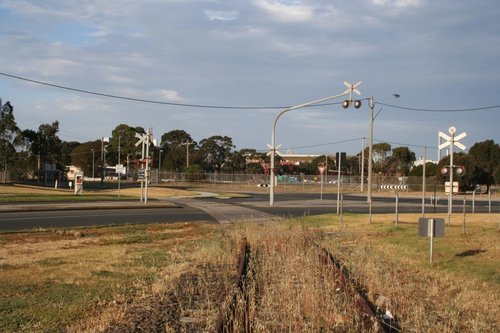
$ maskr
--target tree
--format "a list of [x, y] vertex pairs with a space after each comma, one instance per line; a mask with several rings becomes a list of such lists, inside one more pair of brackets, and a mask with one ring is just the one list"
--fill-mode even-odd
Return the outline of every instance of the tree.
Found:
[[27, 145], [32, 155], [38, 158], [40, 164], [38, 169], [43, 169], [46, 163], [51, 163], [55, 164], [60, 161], [61, 149], [61, 145], [62, 143], [57, 134], [59, 130], [59, 122], [57, 120], [51, 124], [43, 124], [39, 126], [38, 131], [28, 130], [23, 131], [22, 134], [24, 141]]
[[[346, 170], [352, 175], [359, 175], [361, 170], [360, 169], [360, 156], [347, 156], [346, 161]], [[367, 170], [367, 164], [365, 164], [365, 170]]]
[[193, 161], [193, 156], [197, 146], [197, 143], [192, 138], [190, 134], [183, 130], [176, 129], [162, 135], [161, 140], [160, 147], [163, 151], [162, 157], [163, 155], [162, 167], [168, 170], [182, 170], [186, 165], [187, 160], [186, 155], [188, 151], [191, 158]]
[[72, 153], [75, 148], [81, 144], [80, 142], [72, 141], [71, 142], [63, 141], [61, 145], [61, 157], [60, 164], [63, 166], [67, 166], [73, 164], [72, 159]]
[[391, 167], [392, 171], [396, 173], [404, 176], [408, 175], [412, 166], [416, 159], [415, 153], [411, 151], [408, 147], [397, 147], [392, 150], [392, 155], [390, 159]]
[[238, 154], [244, 157], [244, 162], [245, 164], [244, 169], [246, 173], [251, 174], [260, 174], [264, 172], [262, 165], [262, 163], [266, 162], [269, 158], [265, 153], [259, 153], [254, 149], [250, 149], [247, 148], [239, 150]]
[[495, 170], [494, 175], [495, 182], [497, 185], [500, 184], [500, 166], [499, 164]]
[[[136, 159], [141, 157], [141, 146], [136, 146], [137, 140], [136, 133], [141, 134], [145, 134], [144, 128], [140, 127], [132, 127], [125, 124], [121, 124], [116, 126], [112, 133], [109, 144], [105, 147], [107, 164], [113, 165], [118, 163], [118, 150], [120, 150], [120, 164], [126, 164], [128, 171], [132, 159]], [[101, 152], [101, 146], [97, 149]], [[99, 154], [99, 159], [102, 157]]]
[[472, 173], [472, 180], [477, 184], [482, 184], [487, 185], [488, 188], [495, 183], [495, 171], [500, 164], [500, 146], [492, 140], [487, 140], [482, 142], [476, 143], [469, 149], [469, 154], [474, 163], [472, 170], [468, 171]]
[[390, 144], [386, 143], [379, 143], [374, 145], [373, 146], [373, 172], [378, 173], [384, 176], [390, 173], [391, 169], [391, 164], [388, 158], [389, 153], [391, 150]]
[[100, 164], [100, 158], [101, 140], [96, 140], [83, 143], [75, 147], [72, 152], [72, 160], [73, 164], [82, 170], [86, 176], [91, 176], [95, 177], [98, 173], [98, 171]]
[[16, 146], [20, 132], [15, 120], [13, 113], [14, 107], [8, 102], [3, 106], [0, 99], [0, 106], [1, 110], [0, 115], [0, 169], [7, 172], [8, 166], [13, 159], [16, 153]]
[[[436, 176], [437, 168], [437, 164], [436, 164], [432, 162], [428, 162], [425, 164], [426, 168], [426, 177], [431, 177]], [[423, 175], [423, 164], [412, 168], [409, 174], [409, 176], [420, 177], [424, 176]]]
[[372, 148], [373, 154], [373, 158], [374, 162], [385, 161], [388, 156], [388, 155], [391, 150], [391, 145], [387, 143], [377, 143], [379, 144], [374, 144]]
[[218, 136], [212, 136], [206, 139], [200, 140], [200, 147], [197, 155], [197, 159], [206, 171], [212, 171], [214, 170], [221, 171], [224, 163], [230, 159], [233, 149], [235, 148], [230, 137], [216, 135]]

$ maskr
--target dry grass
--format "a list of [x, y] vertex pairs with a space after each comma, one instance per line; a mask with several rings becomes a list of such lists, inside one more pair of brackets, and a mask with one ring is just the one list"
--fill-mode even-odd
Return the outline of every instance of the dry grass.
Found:
[[[41, 196], [63, 196], [72, 195], [74, 192], [67, 189], [61, 189], [47, 188], [36, 186], [13, 184], [15, 185], [7, 184], [0, 184], [0, 196], [37, 196], [38, 199]], [[192, 196], [197, 194], [196, 192], [166, 187], [158, 186], [148, 187], [148, 197], [153, 198], [160, 198], [186, 196]], [[118, 189], [90, 189], [84, 188], [84, 196], [95, 196], [97, 195], [118, 196]], [[136, 185], [135, 187], [129, 187], [120, 189], [120, 195], [131, 197], [140, 197], [141, 193], [140, 185]]]
[[0, 195], [24, 195], [28, 194], [35, 195], [45, 194], [49, 195], [66, 195], [72, 191], [67, 190], [50, 188], [45, 188], [37, 186], [23, 185], [0, 184]]
[[382, 303], [385, 308], [395, 315], [404, 331], [413, 332], [497, 332], [500, 328], [500, 233], [498, 227], [499, 215], [477, 215], [469, 218], [466, 235], [462, 234], [462, 226], [456, 222], [446, 228], [445, 238], [436, 238], [434, 245], [434, 265], [429, 265], [429, 242], [427, 238], [417, 237], [417, 222], [419, 215], [414, 215], [404, 215], [402, 223], [396, 228], [387, 216], [376, 216], [371, 225], [348, 217], [346, 225], [335, 224], [321, 229], [324, 233], [322, 244], [340, 256], [349, 269], [362, 285], [367, 288], [369, 297], [375, 302]]
[[[81, 332], [102, 331], [110, 327], [123, 325], [138, 312], [149, 307], [166, 294], [172, 284], [181, 276], [187, 274], [197, 275], [199, 268], [205, 264], [217, 266], [220, 272], [219, 277], [233, 273], [234, 253], [227, 248], [229, 243], [214, 226], [202, 224], [177, 224], [173, 225], [128, 226], [109, 228], [97, 228], [73, 230], [51, 230], [34, 233], [6, 234], [0, 236], [0, 331], [11, 332], [23, 331], [38, 332], [58, 331]], [[216, 317], [220, 306], [212, 306], [212, 322]], [[220, 279], [231, 285], [231, 278]], [[180, 313], [180, 319], [185, 315]]]
[[[250, 273], [245, 288], [245, 292], [250, 300], [249, 311], [249, 318], [252, 331], [257, 332], [319, 332], [326, 331], [349, 332], [358, 332], [362, 330], [361, 319], [357, 311], [353, 310], [354, 302], [350, 293], [334, 280], [328, 267], [320, 263], [317, 249], [312, 247], [308, 240], [312, 235], [300, 226], [285, 223], [276, 225], [247, 225], [245, 229], [236, 234], [244, 234], [252, 246], [252, 253], [250, 261]], [[242, 318], [236, 318], [240, 323]]]
[[[162, 198], [171, 197], [188, 196], [192, 196], [197, 194], [196, 192], [179, 189], [176, 189], [164, 187], [148, 187], [148, 198]], [[132, 188], [126, 188], [120, 190], [120, 195], [136, 197], [140, 197], [141, 193], [140, 187], [136, 187]], [[96, 190], [88, 191], [88, 193], [116, 195], [119, 193], [116, 189]]]
[[499, 331], [500, 305], [500, 281], [499, 214], [468, 217], [467, 234], [463, 236], [459, 216], [454, 216], [453, 225], [446, 228], [446, 237], [435, 240], [435, 265], [428, 265], [428, 240], [416, 236], [416, 223], [418, 215], [400, 215], [400, 227], [394, 228], [391, 215], [375, 216], [369, 225], [366, 216], [345, 216], [341, 225], [337, 216], [310, 217], [277, 223], [224, 225], [201, 224], [145, 225], [53, 230], [0, 235], [0, 331], [11, 332], [25, 331], [36, 332], [134, 332], [141, 327], [151, 331], [180, 332], [211, 331], [220, 311], [227, 307], [236, 291], [234, 279], [238, 251], [242, 237], [246, 237], [252, 249], [249, 274], [243, 293], [237, 297], [236, 333], [241, 324], [240, 314], [247, 310], [254, 332], [363, 332], [359, 315], [355, 310], [351, 294], [331, 279], [331, 273], [319, 262], [317, 252], [306, 240], [313, 239], [342, 260], [360, 286], [364, 286], [371, 301], [394, 314], [404, 332], [495, 332]]

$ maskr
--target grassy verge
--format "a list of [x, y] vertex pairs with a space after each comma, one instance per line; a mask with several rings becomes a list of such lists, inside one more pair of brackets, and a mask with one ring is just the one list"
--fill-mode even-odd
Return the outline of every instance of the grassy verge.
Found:
[[465, 236], [458, 222], [447, 228], [445, 238], [436, 238], [434, 246], [434, 266], [428, 263], [428, 240], [417, 236], [417, 215], [401, 215], [399, 227], [393, 227], [392, 215], [376, 215], [370, 225], [365, 216], [346, 215], [341, 224], [337, 215], [307, 217], [274, 223], [244, 223], [232, 225], [218, 225], [201, 223], [133, 225], [93, 228], [43, 230], [36, 232], [0, 234], [0, 332], [52, 332], [56, 331], [89, 332], [137, 331], [139, 326], [154, 331], [210, 331], [214, 326], [219, 311], [227, 305], [235, 291], [234, 278], [237, 250], [242, 237], [246, 237], [252, 248], [250, 274], [245, 286], [249, 302], [248, 309], [254, 332], [315, 332], [322, 331], [361, 332], [361, 319], [354, 309], [353, 300], [345, 294], [318, 261], [317, 255], [306, 240], [312, 239], [342, 261], [372, 302], [393, 314], [404, 332], [497, 332], [500, 327], [500, 245], [499, 215], [478, 214], [470, 218]]
[[[0, 203], [10, 204], [15, 203], [46, 202], [70, 202], [103, 201], [118, 201], [122, 200], [135, 199], [141, 197], [141, 190], [139, 185], [132, 187], [123, 188], [119, 191], [116, 189], [84, 189], [83, 195], [76, 196], [72, 191], [65, 189], [57, 189], [28, 185], [6, 184], [0, 184]], [[148, 187], [148, 198], [152, 199], [173, 197], [180, 196], [189, 196], [196, 195], [195, 192], [169, 188], [165, 187]]]
[[34, 233], [0, 234], [0, 321], [0, 332], [28, 331], [33, 332], [80, 331], [100, 331], [123, 319], [128, 308], [148, 296], [162, 294], [173, 280], [206, 261], [214, 263], [233, 260], [220, 253], [222, 248], [231, 254], [221, 233], [210, 225], [177, 224], [173, 225], [139, 225], [71, 230], [50, 230]]
[[[375, 302], [382, 303], [400, 322], [403, 329], [407, 331], [480, 332], [496, 332], [500, 327], [500, 257], [498, 215], [477, 215], [467, 224], [466, 235], [462, 231], [462, 226], [456, 223], [446, 227], [445, 238], [435, 238], [434, 247], [433, 266], [429, 262], [429, 238], [417, 236], [417, 225], [418, 215], [404, 215], [402, 223], [395, 227], [391, 218], [377, 216], [371, 224], [354, 216], [348, 217], [343, 225], [337, 224], [337, 217], [324, 217], [314, 222], [321, 225], [323, 220], [321, 243], [341, 258], [351, 272], [366, 289], [369, 297]], [[330, 227], [324, 227], [324, 223], [329, 223]]]

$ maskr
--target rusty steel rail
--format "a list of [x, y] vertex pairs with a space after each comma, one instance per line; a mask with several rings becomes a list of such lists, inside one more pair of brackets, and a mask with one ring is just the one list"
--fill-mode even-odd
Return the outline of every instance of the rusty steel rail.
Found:
[[[380, 333], [388, 333], [401, 332], [399, 325], [394, 319], [387, 323], [382, 317], [377, 316], [377, 308], [365, 295], [364, 289], [351, 277], [349, 272], [341, 262], [327, 250], [309, 240], [307, 242], [317, 249], [320, 261], [330, 269], [334, 281], [340, 283], [346, 292], [351, 292], [357, 309], [361, 315], [363, 322], [363, 327], [366, 331]], [[227, 333], [236, 331], [245, 332], [251, 332], [251, 327], [249, 315], [249, 297], [245, 292], [245, 283], [249, 270], [251, 248], [246, 239], [243, 239], [239, 253], [238, 268], [235, 283], [238, 290], [232, 297], [232, 300], [226, 309], [220, 311], [215, 330], [216, 333]], [[242, 293], [245, 303], [245, 307], [242, 320], [243, 327], [234, 328], [234, 319], [237, 309], [238, 293]]]
[[346, 290], [350, 290], [354, 299], [357, 308], [363, 319], [363, 326], [367, 331], [381, 333], [389, 333], [400, 332], [401, 330], [396, 320], [391, 320], [391, 322], [386, 322], [382, 317], [376, 316], [377, 308], [367, 297], [364, 292], [365, 288], [358, 285], [355, 280], [351, 277], [349, 272], [341, 262], [327, 250], [312, 242], [310, 243], [318, 249], [320, 261], [331, 269], [334, 280], [339, 282]]
[[[244, 285], [248, 271], [250, 254], [250, 247], [246, 239], [243, 239], [239, 254], [238, 267], [237, 275], [235, 279], [235, 283], [239, 291], [245, 294]], [[221, 311], [216, 324], [215, 332], [218, 333], [234, 332], [233, 320], [227, 320], [227, 317], [235, 315], [238, 295], [234, 293], [232, 300], [227, 309]], [[245, 326], [242, 332], [250, 332], [250, 324], [247, 316], [248, 314], [248, 302], [247, 295], [245, 295], [246, 307], [244, 314], [244, 322]]]

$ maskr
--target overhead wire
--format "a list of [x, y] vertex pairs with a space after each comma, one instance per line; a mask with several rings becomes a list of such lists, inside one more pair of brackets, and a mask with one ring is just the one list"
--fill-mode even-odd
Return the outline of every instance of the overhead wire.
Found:
[[[37, 84], [51, 87], [81, 93], [116, 99], [138, 102], [154, 104], [182, 107], [202, 108], [213, 109], [227, 109], [250, 110], [259, 110], [282, 109], [288, 108], [292, 106], [235, 106], [219, 105], [197, 104], [182, 103], [161, 101], [148, 99], [136, 98], [118, 95], [87, 90], [56, 84], [46, 82], [23, 77], [2, 72], [0, 72], [0, 75], [11, 78]], [[310, 106], [313, 107], [335, 105], [342, 103], [340, 102], [333, 102], [329, 103], [319, 103]]]
[[[42, 81], [11, 74], [0, 72], [0, 76], [6, 77], [59, 89], [60, 89], [109, 98], [145, 103], [183, 107], [214, 109], [225, 109], [248, 110], [261, 110], [284, 109], [291, 107], [290, 105], [276, 106], [262, 106], [220, 105], [198, 104], [171, 102], [148, 99], [130, 97], [88, 90], [57, 84]], [[432, 109], [409, 107], [401, 106], [375, 101], [375, 104], [377, 104], [388, 107], [403, 110], [421, 112], [466, 112], [488, 110], [500, 108], [500, 105], [496, 105], [458, 109]], [[326, 103], [320, 103], [308, 106], [309, 107], [315, 107], [335, 105], [341, 104], [341, 102], [330, 102]], [[368, 100], [365, 98], [361, 100]]]
[[490, 106], [478, 107], [459, 109], [432, 109], [416, 108], [400, 106], [379, 102], [375, 102], [375, 104], [377, 104], [388, 107], [393, 108], [404, 110], [422, 112], [437, 112], [435, 113], [442, 112], [467, 112], [476, 111], [489, 110], [493, 109], [500, 108], [500, 105], [494, 105]]

